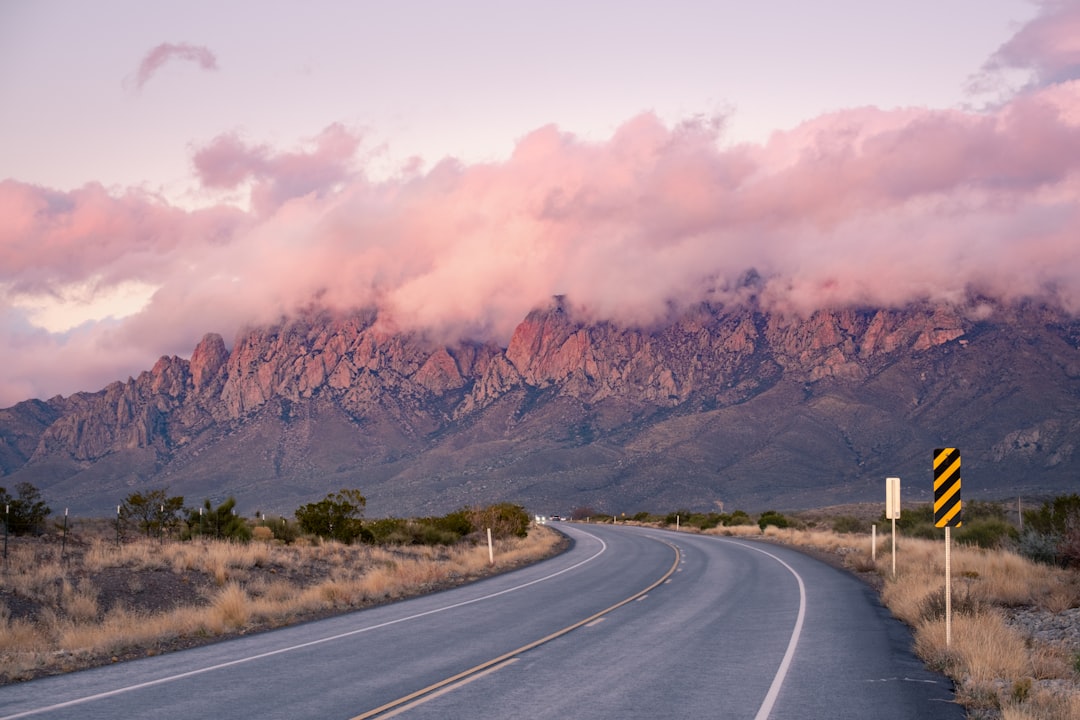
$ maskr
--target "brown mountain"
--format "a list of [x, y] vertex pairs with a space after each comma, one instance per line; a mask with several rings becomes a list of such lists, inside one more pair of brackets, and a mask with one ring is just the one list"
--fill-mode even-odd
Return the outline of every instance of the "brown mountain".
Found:
[[219, 335], [204, 336], [189, 360], [164, 356], [148, 371], [95, 393], [28, 401], [0, 411], [0, 485], [32, 481], [53, 505], [107, 515], [130, 491], [166, 487], [191, 503], [234, 495], [245, 511], [287, 512], [340, 487], [358, 487], [369, 497], [369, 516], [443, 513], [466, 505], [511, 500], [538, 512], [565, 512], [584, 504], [608, 513], [677, 509], [788, 509], [881, 499], [886, 475], [902, 477], [906, 502], [931, 498], [930, 455], [935, 446], [960, 447], [966, 499], [1074, 491], [1080, 474], [1080, 320], [1043, 305], [972, 302], [962, 307], [931, 306], [818, 312], [807, 318], [766, 313], [755, 307], [699, 307], [662, 327], [643, 329], [579, 321], [558, 301], [524, 319], [506, 348], [466, 343], [440, 347], [417, 335], [387, 333], [372, 312], [340, 317], [317, 313], [241, 334], [230, 353]]

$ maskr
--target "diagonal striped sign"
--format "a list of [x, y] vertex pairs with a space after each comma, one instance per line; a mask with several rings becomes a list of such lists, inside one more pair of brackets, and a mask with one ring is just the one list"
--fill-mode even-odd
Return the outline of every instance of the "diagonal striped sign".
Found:
[[933, 450], [934, 504], [934, 516], [935, 526], [940, 528], [961, 526], [961, 479], [960, 470], [961, 460], [958, 448], [942, 448]]

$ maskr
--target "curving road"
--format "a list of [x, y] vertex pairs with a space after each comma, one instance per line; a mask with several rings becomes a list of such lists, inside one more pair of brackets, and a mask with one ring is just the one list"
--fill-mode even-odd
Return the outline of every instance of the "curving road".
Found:
[[870, 589], [849, 575], [790, 549], [761, 543], [628, 527], [563, 524], [558, 527], [575, 541], [572, 549], [557, 558], [465, 587], [321, 621], [152, 658], [0, 688], [0, 718], [162, 718], [219, 716], [300, 719], [509, 717], [642, 718], [964, 718], [947, 678], [927, 671], [909, 651], [910, 634], [881, 607]]

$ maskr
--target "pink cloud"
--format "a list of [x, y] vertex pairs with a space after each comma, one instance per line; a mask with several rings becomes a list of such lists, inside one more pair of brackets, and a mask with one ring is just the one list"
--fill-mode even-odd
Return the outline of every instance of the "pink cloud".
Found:
[[1080, 4], [1074, 0], [1042, 0], [1039, 4], [1040, 11], [1037, 17], [1023, 27], [990, 57], [972, 83], [977, 87], [994, 86], [994, 78], [1004, 70], [1011, 69], [1030, 71], [1032, 75], [1031, 82], [1033, 86], [1041, 87], [1070, 80], [1080, 79]]
[[[284, 151], [225, 133], [194, 153], [195, 173], [206, 188], [233, 190], [251, 184], [252, 212], [221, 207], [190, 213], [138, 192], [112, 193], [95, 184], [64, 193], [8, 180], [0, 185], [0, 366], [5, 367], [0, 407], [28, 397], [97, 388], [150, 366], [161, 353], [187, 354], [207, 330], [229, 337], [248, 324], [270, 321], [314, 304], [342, 310], [374, 306], [392, 327], [421, 330], [443, 340], [470, 337], [504, 343], [527, 311], [559, 294], [592, 318], [649, 325], [699, 301], [740, 302], [740, 281], [751, 268], [760, 273], [762, 302], [795, 313], [827, 306], [896, 305], [914, 300], [962, 300], [973, 292], [1007, 299], [1044, 297], [1080, 314], [1080, 261], [1074, 229], [1080, 226], [1080, 79], [1032, 89], [986, 111], [854, 108], [824, 115], [754, 145], [724, 146], [721, 118], [700, 118], [669, 126], [648, 112], [630, 119], [604, 141], [586, 141], [555, 126], [543, 126], [522, 138], [506, 161], [469, 165], [448, 158], [427, 169], [413, 160], [395, 177], [374, 183], [359, 168], [360, 138], [340, 125], [330, 125], [299, 150]], [[91, 282], [104, 289], [133, 279], [159, 288], [143, 310], [121, 320], [92, 323], [59, 337], [29, 327], [16, 301], [27, 294], [60, 293], [67, 284]]]
[[351, 176], [350, 166], [360, 146], [360, 139], [337, 122], [326, 128], [312, 140], [312, 150], [279, 154], [266, 145], [248, 145], [235, 133], [221, 134], [194, 154], [193, 161], [196, 173], [203, 185], [209, 188], [233, 189], [249, 180], [253, 181], [252, 205], [264, 214], [276, 208], [288, 200], [312, 193], [323, 195]]
[[208, 48], [184, 43], [163, 43], [150, 50], [140, 63], [136, 74], [135, 85], [135, 90], [140, 91], [158, 71], [163, 66], [170, 61], [179, 60], [195, 63], [204, 70], [213, 71], [218, 70], [216, 57]]

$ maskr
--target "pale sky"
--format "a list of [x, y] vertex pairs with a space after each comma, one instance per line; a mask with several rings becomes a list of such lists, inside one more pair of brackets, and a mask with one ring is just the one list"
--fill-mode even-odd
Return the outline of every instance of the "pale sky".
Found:
[[[148, 368], [162, 354], [188, 355], [204, 332], [220, 332], [228, 343], [246, 323], [271, 321], [315, 300], [341, 309], [372, 304], [403, 328], [506, 342], [515, 323], [553, 294], [566, 294], [585, 312], [626, 322], [653, 321], [671, 305], [725, 295], [734, 279], [753, 266], [768, 279], [776, 303], [801, 311], [820, 305], [962, 296], [971, 287], [1013, 297], [1049, 292], [1072, 310], [1080, 308], [1075, 234], [1080, 162], [1080, 2], [982, 0], [683, 2], [192, 2], [0, 0], [0, 408], [28, 398], [95, 389]], [[927, 271], [918, 254], [940, 252], [953, 269]]]

